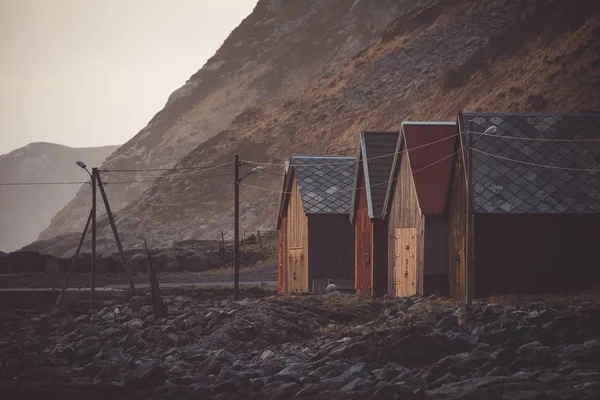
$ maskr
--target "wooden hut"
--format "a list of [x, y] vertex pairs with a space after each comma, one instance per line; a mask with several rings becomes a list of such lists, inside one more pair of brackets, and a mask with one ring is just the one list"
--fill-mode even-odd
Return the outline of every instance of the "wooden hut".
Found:
[[323, 292], [329, 282], [343, 287], [354, 286], [354, 234], [353, 227], [349, 220], [353, 179], [356, 161], [355, 157], [325, 156], [292, 156], [284, 179], [282, 195], [280, 202], [277, 228], [279, 232], [279, 290], [286, 293], [295, 292]]
[[399, 132], [370, 132], [362, 131], [359, 138], [357, 159], [350, 215], [350, 219], [355, 227], [355, 289], [357, 294], [372, 296], [382, 296], [387, 293], [387, 284], [388, 242], [387, 237], [388, 229], [385, 217], [384, 203], [399, 135]]
[[448, 290], [448, 225], [446, 209], [452, 159], [456, 138], [456, 124], [452, 122], [408, 122], [403, 122], [390, 177], [391, 182], [387, 191], [384, 208], [388, 214], [388, 292], [399, 297], [421, 294], [446, 294]]
[[[469, 213], [467, 199], [469, 156], [465, 146], [468, 142], [468, 132], [474, 132], [471, 178], [472, 221], [470, 258], [469, 263], [471, 288], [475, 297], [512, 292], [537, 292], [589, 287], [600, 283], [600, 175], [600, 115], [459, 113], [457, 128], [461, 134], [453, 164], [452, 182], [450, 196], [450, 281], [452, 298], [465, 299], [466, 277], [465, 265], [467, 220]], [[495, 134], [480, 135], [492, 126], [497, 128]]]

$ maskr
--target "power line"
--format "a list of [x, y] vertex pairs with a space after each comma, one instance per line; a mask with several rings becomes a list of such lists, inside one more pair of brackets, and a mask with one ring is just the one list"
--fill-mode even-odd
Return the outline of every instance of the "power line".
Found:
[[0, 183], [0, 186], [22, 186], [43, 185], [75, 185], [75, 184], [79, 185], [89, 183], [88, 181], [74, 181], [70, 182], [26, 182], [4, 183]]
[[[160, 179], [163, 179], [168, 182], [177, 181], [188, 181], [193, 178], [187, 178], [179, 177], [179, 175], [175, 175], [174, 177], [170, 178], [163, 176], [156, 177], [155, 179], [147, 180], [120, 181], [105, 182], [106, 185], [123, 184], [145, 183], [149, 183], [156, 182]], [[202, 176], [198, 176], [199, 179], [207, 179], [219, 177], [229, 177], [235, 175], [232, 173], [228, 173], [226, 174], [222, 174]]]
[[232, 165], [234, 163], [230, 162], [225, 164], [199, 167], [185, 167], [163, 168], [156, 168], [134, 169], [102, 169], [98, 171], [105, 172], [136, 172], [159, 171], [174, 171], [191, 170], [202, 171], [214, 169]]
[[563, 170], [568, 171], [589, 172], [597, 173], [595, 172], [600, 172], [600, 169], [593, 169], [577, 168], [563, 167], [548, 165], [541, 164], [530, 162], [518, 160], [498, 155], [487, 152], [473, 148], [472, 150], [492, 157], [521, 164], [551, 169]]
[[141, 198], [134, 198], [123, 193], [119, 193], [128, 199], [153, 206], [160, 207], [176, 207], [196, 204], [204, 201], [223, 193], [231, 188], [227, 187], [220, 191], [214, 193], [201, 199], [198, 199], [190, 202], [182, 203], [156, 203], [144, 200]]
[[554, 139], [538, 138], [524, 137], [510, 136], [494, 134], [475, 132], [472, 133], [483, 136], [488, 136], [493, 137], [499, 139], [508, 139], [515, 140], [532, 141], [555, 142], [600, 142], [600, 138], [595, 138], [573, 139]]
[[[458, 150], [425, 166], [418, 169], [412, 171], [412, 174], [414, 174], [431, 167], [455, 155], [461, 151]], [[239, 184], [247, 187], [270, 192], [282, 194], [290, 194], [293, 192], [286, 192], [278, 190], [269, 189], [257, 186], [241, 183]], [[367, 186], [361, 187], [357, 187], [356, 190], [375, 187], [388, 184], [399, 179], [401, 177], [397, 177], [392, 179], [374, 184]], [[341, 190], [334, 193], [347, 193], [352, 192], [356, 189], [354, 188], [347, 190]], [[406, 153], [406, 150], [402, 151]]]
[[[321, 166], [329, 166], [338, 165], [341, 163], [356, 163], [360, 161], [357, 159], [353, 159], [355, 160], [339, 161], [336, 163], [316, 163], [310, 164], [292, 165], [298, 167]], [[411, 147], [408, 151], [412, 151], [436, 144], [459, 136], [459, 134], [457, 133], [450, 136], [441, 139], [426, 143], [422, 145]], [[393, 157], [400, 152], [394, 152], [390, 153], [363, 159], [363, 161], [368, 161], [382, 158]], [[281, 163], [262, 163], [254, 161], [243, 160], [243, 162], [255, 165], [259, 165], [261, 164], [266, 165], [281, 166]], [[404, 152], [405, 150], [400, 151]]]

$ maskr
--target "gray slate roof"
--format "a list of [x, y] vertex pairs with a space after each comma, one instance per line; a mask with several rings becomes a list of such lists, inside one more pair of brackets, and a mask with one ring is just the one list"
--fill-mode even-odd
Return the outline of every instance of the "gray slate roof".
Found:
[[[383, 219], [385, 199], [389, 183], [392, 166], [399, 136], [399, 132], [383, 132], [363, 131], [360, 136], [359, 145], [359, 150], [363, 168], [365, 172], [365, 184], [367, 192], [367, 196], [369, 216], [372, 219]], [[358, 180], [359, 164], [356, 168], [354, 186], [355, 190], [361, 184]], [[355, 192], [354, 201], [357, 201]]]
[[[492, 125], [498, 126], [495, 136], [474, 136], [473, 167], [474, 213], [549, 213], [553, 214], [570, 213], [586, 214], [600, 213], [600, 142], [573, 142], [572, 139], [600, 139], [600, 115], [581, 114], [577, 115], [547, 114], [474, 114], [464, 114], [459, 122], [463, 136], [463, 143], [467, 143], [468, 121], [473, 119], [473, 132], [483, 132]], [[522, 138], [557, 139], [568, 140], [561, 142], [537, 141], [503, 138], [504, 135]], [[582, 169], [595, 171], [575, 171], [562, 168]]]
[[305, 214], [349, 214], [351, 205], [353, 180], [356, 158], [352, 157], [328, 156], [292, 156], [290, 160], [290, 166], [293, 167], [303, 205]]

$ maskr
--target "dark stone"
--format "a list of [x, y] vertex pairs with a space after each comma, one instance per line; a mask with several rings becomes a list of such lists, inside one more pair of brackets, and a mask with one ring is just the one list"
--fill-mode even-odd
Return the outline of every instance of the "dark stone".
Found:
[[214, 374], [215, 375], [219, 374], [221, 367], [221, 363], [216, 357], [212, 356], [208, 357], [198, 365], [197, 369], [201, 374], [206, 375]]
[[386, 385], [376, 390], [370, 400], [387, 400], [393, 398], [408, 399], [412, 398], [413, 394], [413, 389], [405, 385], [399, 384], [395, 384], [391, 385]]
[[166, 381], [167, 377], [165, 371], [160, 366], [140, 365], [138, 368], [129, 373], [124, 384], [125, 387], [133, 390], [140, 390], [161, 385]]
[[228, 380], [228, 381], [223, 382], [215, 386], [212, 391], [213, 394], [230, 393], [235, 393], [241, 389], [242, 389], [239, 384], [232, 380]]
[[495, 366], [508, 366], [516, 359], [517, 355], [516, 351], [510, 349], [506, 349], [504, 348], [492, 353], [491, 356], [492, 361]]
[[378, 378], [386, 381], [390, 381], [398, 376], [407, 372], [409, 373], [411, 372], [407, 368], [392, 362], [385, 365], [379, 372], [377, 376]]
[[499, 366], [494, 368], [485, 374], [487, 376], [506, 376], [510, 375], [510, 370], [507, 368], [503, 366]]
[[249, 387], [250, 383], [249, 379], [243, 374], [239, 372], [233, 371], [229, 369], [221, 369], [216, 379], [216, 385], [229, 380], [236, 382], [241, 388], [245, 388]]

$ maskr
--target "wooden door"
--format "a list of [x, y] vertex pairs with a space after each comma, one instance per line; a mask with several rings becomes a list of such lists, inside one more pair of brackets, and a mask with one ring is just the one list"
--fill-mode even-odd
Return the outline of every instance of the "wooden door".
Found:
[[395, 230], [395, 267], [396, 291], [395, 295], [398, 297], [405, 297], [417, 294], [417, 269], [416, 271], [417, 261], [416, 259], [417, 255], [417, 232], [416, 228], [399, 228]]
[[464, 299], [466, 295], [465, 288], [466, 279], [465, 254], [465, 238], [461, 236], [451, 238], [451, 248], [453, 256], [450, 260], [450, 269], [449, 273], [450, 283], [450, 293], [452, 298], [456, 300], [460, 300]]
[[278, 265], [278, 291], [280, 292], [287, 293], [288, 291], [286, 276], [287, 246], [286, 235], [287, 237], [287, 218], [283, 217], [281, 221], [279, 233], [279, 242]]
[[289, 292], [303, 292], [308, 291], [308, 286], [307, 273], [304, 260], [304, 248], [294, 248], [289, 250], [288, 260], [289, 264], [289, 273], [288, 282]]
[[356, 293], [360, 295], [372, 295], [373, 280], [372, 255], [372, 224], [369, 218], [367, 209], [361, 209], [357, 211], [356, 236], [356, 248], [355, 252], [356, 258], [355, 263], [356, 267], [355, 274], [355, 285]]

